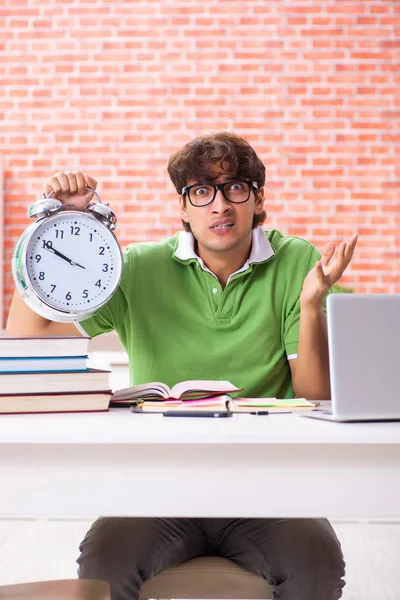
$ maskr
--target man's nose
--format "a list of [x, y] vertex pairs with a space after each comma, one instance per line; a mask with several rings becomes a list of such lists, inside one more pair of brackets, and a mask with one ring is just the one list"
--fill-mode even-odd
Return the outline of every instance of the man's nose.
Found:
[[221, 213], [231, 209], [231, 204], [223, 195], [221, 190], [219, 189], [216, 194], [216, 195], [212, 204], [212, 208], [213, 212]]

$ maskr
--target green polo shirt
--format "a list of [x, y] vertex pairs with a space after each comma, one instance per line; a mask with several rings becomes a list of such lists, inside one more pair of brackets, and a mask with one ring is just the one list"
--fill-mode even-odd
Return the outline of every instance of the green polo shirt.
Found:
[[[304, 278], [321, 255], [312, 244], [300, 238], [285, 236], [276, 230], [266, 231], [258, 227], [253, 233], [253, 250], [245, 266], [230, 277], [224, 289], [193, 251], [182, 251], [182, 240], [194, 237], [185, 231], [159, 242], [131, 244], [124, 254], [125, 263], [121, 283], [113, 297], [92, 317], [78, 323], [90, 337], [115, 330], [129, 356], [131, 385], [154, 381], [163, 382], [170, 386], [185, 380], [218, 379], [231, 381], [234, 385], [245, 388], [242, 394], [249, 397], [270, 397], [289, 398], [294, 396], [288, 359], [296, 357], [300, 313], [299, 298]], [[254, 247], [256, 242], [262, 249], [254, 258]]]

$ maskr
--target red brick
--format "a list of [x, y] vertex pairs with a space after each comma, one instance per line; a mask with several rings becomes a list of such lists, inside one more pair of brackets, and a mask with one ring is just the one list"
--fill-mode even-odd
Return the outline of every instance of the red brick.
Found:
[[[48, 0], [40, 10], [15, 1], [11, 9], [0, 7], [0, 26], [7, 36], [0, 67], [0, 142], [6, 165], [6, 303], [12, 294], [9, 264], [15, 239], [28, 223], [24, 207], [35, 198], [31, 189], [50, 173], [77, 164], [96, 174], [106, 195], [112, 195], [113, 207], [120, 212], [119, 237], [124, 243], [171, 234], [180, 224], [175, 194], [165, 172], [169, 155], [193, 136], [225, 127], [239, 132], [252, 142], [267, 166], [266, 205], [270, 214], [267, 224], [324, 243], [327, 230], [341, 240], [354, 229], [364, 228], [363, 261], [371, 264], [369, 279], [361, 280], [363, 269], [351, 268], [342, 280], [359, 291], [383, 290], [400, 291], [400, 271], [395, 255], [381, 253], [382, 244], [399, 249], [395, 231], [400, 227], [398, 196], [400, 169], [398, 126], [400, 121], [399, 72], [400, 4], [387, 0], [381, 2], [256, 0], [252, 3], [222, 0], [214, 6], [198, 3], [111, 3], [99, 0], [82, 4], [75, 0], [64, 3]], [[67, 37], [66, 33], [70, 18], [80, 23]], [[160, 189], [169, 191], [163, 204], [158, 201]], [[61, 5], [68, 7], [68, 17], [60, 12]], [[386, 272], [378, 266], [384, 261]]]

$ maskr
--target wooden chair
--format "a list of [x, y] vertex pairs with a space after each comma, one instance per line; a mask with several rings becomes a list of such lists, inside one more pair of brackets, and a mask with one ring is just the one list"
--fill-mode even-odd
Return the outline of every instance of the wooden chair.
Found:
[[105, 581], [85, 579], [69, 579], [65, 580], [44, 581], [10, 585], [0, 586], [0, 600], [110, 600], [109, 584]]
[[230, 560], [219, 557], [199, 557], [167, 569], [145, 583], [141, 589], [140, 599], [250, 599], [272, 599], [272, 588], [266, 580], [240, 567]]

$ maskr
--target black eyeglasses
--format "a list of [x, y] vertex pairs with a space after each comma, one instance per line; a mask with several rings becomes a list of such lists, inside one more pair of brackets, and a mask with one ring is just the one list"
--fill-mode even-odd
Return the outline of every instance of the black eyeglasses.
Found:
[[197, 184], [186, 186], [182, 189], [182, 196], [187, 195], [191, 204], [196, 207], [203, 207], [213, 202], [219, 189], [221, 191], [225, 199], [236, 204], [247, 202], [249, 200], [252, 188], [256, 191], [258, 190], [258, 186], [256, 182], [253, 182], [244, 180], [242, 181], [230, 181], [220, 184], [215, 185], [201, 184]]

